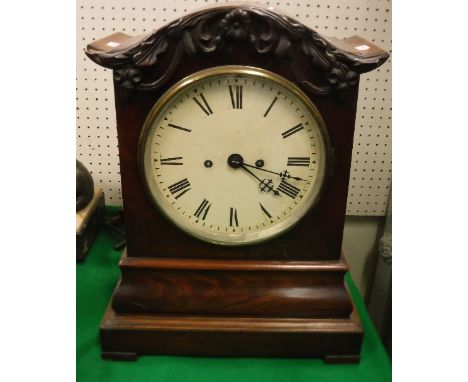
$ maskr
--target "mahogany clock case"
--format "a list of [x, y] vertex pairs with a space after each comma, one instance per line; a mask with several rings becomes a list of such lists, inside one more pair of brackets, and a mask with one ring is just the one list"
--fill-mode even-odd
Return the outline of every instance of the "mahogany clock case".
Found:
[[[358, 90], [359, 74], [371, 70], [384, 62], [388, 55], [366, 41], [370, 48], [366, 55], [353, 55], [337, 48], [315, 32], [289, 18], [259, 7], [226, 5], [194, 13], [175, 21], [146, 37], [132, 37], [121, 34], [116, 34], [90, 44], [86, 53], [95, 62], [114, 71], [114, 82], [123, 201], [129, 257], [180, 258], [213, 258], [259, 260], [340, 260], [347, 195]], [[168, 221], [150, 202], [138, 170], [139, 140], [143, 124], [154, 103], [174, 84], [192, 73], [208, 68], [224, 65], [243, 65], [257, 67], [276, 73], [296, 85], [309, 96], [325, 121], [334, 155], [328, 164], [330, 170], [325, 189], [317, 203], [292, 230], [263, 244], [244, 247], [221, 248], [191, 237]], [[106, 44], [111, 41], [121, 44], [113, 49]]]
[[[101, 326], [102, 352], [105, 357], [131, 359], [140, 354], [170, 354], [232, 356], [288, 356], [299, 357], [322, 356], [329, 361], [358, 361], [363, 334], [353, 304], [344, 284], [344, 276], [348, 268], [341, 256], [341, 249], [358, 93], [359, 75], [380, 66], [389, 55], [372, 44], [357, 37], [341, 40], [327, 39], [294, 20], [270, 10], [253, 5], [226, 4], [187, 15], [144, 37], [132, 37], [118, 33], [88, 45], [86, 53], [97, 64], [113, 70], [123, 201], [127, 238], [127, 249], [120, 263], [122, 278], [117, 286]], [[326, 185], [314, 207], [289, 231], [271, 240], [250, 246], [230, 247], [215, 245], [192, 238], [167, 220], [152, 204], [145, 190], [138, 168], [139, 140], [146, 117], [155, 103], [174, 84], [197, 71], [224, 65], [240, 65], [260, 68], [280, 75], [301, 89], [317, 108], [326, 125], [331, 148]], [[355, 46], [368, 47], [358, 51]]]

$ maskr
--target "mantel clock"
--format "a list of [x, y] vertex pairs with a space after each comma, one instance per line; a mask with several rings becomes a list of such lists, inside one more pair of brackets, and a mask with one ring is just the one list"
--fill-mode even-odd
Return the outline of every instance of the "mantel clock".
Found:
[[348, 268], [341, 251], [358, 91], [359, 75], [380, 66], [389, 57], [386, 52], [357, 36], [342, 40], [325, 38], [296, 21], [272, 10], [253, 5], [225, 5], [188, 14], [145, 37], [131, 37], [119, 32], [88, 45], [86, 55], [97, 64], [113, 70], [124, 214], [128, 246], [120, 262], [121, 276], [100, 328], [103, 357], [131, 359], [143, 354], [177, 354], [181, 355], [323, 357], [330, 362], [358, 362], [363, 335], [358, 317], [344, 283], [344, 276]]

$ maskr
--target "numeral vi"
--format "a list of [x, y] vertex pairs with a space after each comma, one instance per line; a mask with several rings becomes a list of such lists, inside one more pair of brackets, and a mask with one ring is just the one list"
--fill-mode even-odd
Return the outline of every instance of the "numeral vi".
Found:
[[237, 210], [236, 209], [231, 207], [230, 210], [230, 221], [229, 225], [232, 227], [234, 226], [238, 227], [239, 226], [237, 214]]

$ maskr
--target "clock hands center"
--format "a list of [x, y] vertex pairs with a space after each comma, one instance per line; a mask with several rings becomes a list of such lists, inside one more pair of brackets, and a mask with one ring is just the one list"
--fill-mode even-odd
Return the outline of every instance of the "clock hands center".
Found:
[[234, 169], [242, 168], [244, 170], [259, 181], [259, 187], [261, 191], [266, 192], [270, 191], [274, 193], [273, 194], [277, 196], [281, 196], [279, 191], [275, 190], [272, 179], [261, 179], [246, 167], [244, 163], [243, 157], [239, 154], [231, 154], [228, 158], [227, 162], [230, 167]]

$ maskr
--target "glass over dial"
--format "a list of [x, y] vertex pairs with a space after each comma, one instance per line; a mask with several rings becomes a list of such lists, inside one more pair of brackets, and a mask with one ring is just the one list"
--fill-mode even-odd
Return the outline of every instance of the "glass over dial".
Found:
[[253, 244], [280, 234], [300, 220], [314, 204], [319, 195], [325, 177], [327, 144], [323, 122], [316, 108], [298, 88], [285, 79], [267, 71], [249, 67], [225, 66], [197, 72], [175, 85], [156, 103], [145, 122], [140, 143], [140, 168], [149, 196], [160, 210], [174, 223], [189, 234], [206, 241], [227, 245]]

